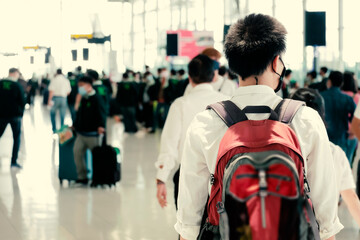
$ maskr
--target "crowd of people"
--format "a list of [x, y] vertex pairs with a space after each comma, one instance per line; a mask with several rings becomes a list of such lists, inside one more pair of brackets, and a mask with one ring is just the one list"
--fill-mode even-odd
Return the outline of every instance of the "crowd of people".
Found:
[[[65, 113], [69, 109], [77, 136], [74, 148], [74, 153], [78, 176], [78, 183], [88, 184], [87, 171], [84, 159], [86, 149], [92, 149], [98, 145], [97, 137], [105, 132], [107, 118], [113, 118], [124, 123], [126, 133], [136, 133], [141, 126], [149, 133], [154, 133], [158, 128], [162, 129], [159, 157], [155, 164], [158, 171], [156, 179], [158, 200], [161, 207], [165, 207], [168, 201], [166, 184], [172, 178], [175, 185], [174, 199], [177, 211], [177, 221], [175, 228], [183, 239], [196, 239], [202, 227], [208, 223], [206, 206], [209, 193], [209, 181], [213, 185], [218, 153], [223, 138], [228, 132], [227, 117], [209, 110], [205, 110], [208, 105], [229, 99], [237, 108], [244, 109], [250, 106], [262, 106], [268, 109], [274, 109], [282, 99], [289, 98], [304, 101], [308, 107], [301, 107], [291, 120], [290, 126], [298, 140], [304, 162], [304, 171], [311, 189], [310, 195], [319, 227], [320, 237], [324, 239], [330, 239], [341, 230], [342, 226], [337, 215], [338, 196], [340, 193], [360, 227], [360, 202], [354, 190], [356, 187], [351, 175], [351, 167], [356, 168], [357, 180], [360, 173], [359, 156], [355, 155], [360, 135], [360, 107], [357, 108], [360, 96], [354, 72], [329, 71], [325, 66], [320, 69], [321, 79], [318, 79], [316, 70], [309, 72], [302, 89], [292, 77], [292, 71], [286, 68], [281, 57], [286, 47], [285, 39], [286, 31], [282, 24], [272, 17], [260, 14], [254, 14], [238, 21], [230, 29], [223, 48], [230, 67], [220, 66], [221, 53], [212, 47], [206, 49], [190, 61], [187, 70], [159, 68], [154, 75], [147, 65], [143, 73], [127, 70], [122, 75], [121, 82], [113, 82], [104, 72], [101, 77], [97, 71], [90, 69], [83, 72], [80, 66], [65, 76], [60, 68], [53, 77], [45, 76], [40, 84], [33, 79], [24, 81], [19, 70], [15, 68], [10, 69], [8, 77], [0, 81], [0, 101], [10, 103], [0, 105], [0, 137], [9, 123], [12, 127], [14, 142], [11, 166], [21, 168], [17, 161], [20, 142], [21, 119], [26, 102], [31, 105], [38, 89], [43, 98], [43, 103], [49, 106], [52, 130], [55, 134], [64, 125]], [[267, 119], [268, 113], [254, 111], [246, 114], [245, 119], [252, 121]], [[58, 110], [60, 114], [60, 125], [57, 125], [56, 116]], [[257, 22], [262, 23], [265, 27], [258, 27]]]

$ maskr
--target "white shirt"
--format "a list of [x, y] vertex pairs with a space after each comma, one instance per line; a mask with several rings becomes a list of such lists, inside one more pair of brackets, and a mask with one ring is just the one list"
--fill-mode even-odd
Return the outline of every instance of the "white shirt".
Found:
[[[215, 112], [207, 110], [196, 115], [193, 121], [189, 126], [184, 146], [180, 175], [177, 220], [175, 228], [180, 235], [188, 240], [196, 239], [200, 229], [200, 224], [207, 199], [210, 190], [209, 186], [210, 173], [214, 173], [219, 144], [227, 129], [225, 123], [217, 116]], [[328, 238], [339, 232], [343, 227], [340, 222], [337, 215], [337, 197], [335, 173], [330, 146], [325, 127], [320, 117], [316, 111], [307, 107], [302, 107], [297, 113], [291, 123], [291, 127], [295, 132], [299, 140], [303, 158], [306, 159], [305, 166], [307, 177], [311, 190], [310, 195], [315, 211], [317, 220], [320, 226], [320, 235], [322, 239]], [[266, 105], [274, 109], [281, 100], [270, 87], [262, 85], [242, 87], [237, 89], [234, 96], [231, 100], [241, 109], [250, 105]], [[269, 116], [269, 114], [246, 114], [250, 120], [262, 120]]]
[[[204, 83], [195, 86], [189, 94], [185, 96], [176, 99], [171, 106], [161, 135], [160, 151], [158, 161], [154, 164], [158, 169], [157, 178], [165, 183], [168, 179], [171, 173], [180, 163], [183, 147], [187, 129], [196, 114], [206, 109], [206, 107], [210, 104], [229, 99], [229, 97], [213, 90], [212, 86], [208, 83]], [[163, 166], [161, 170], [159, 166]]]
[[340, 147], [330, 142], [330, 145], [333, 156], [335, 170], [336, 174], [337, 182], [337, 188], [339, 193], [342, 191], [349, 189], [354, 189], [356, 188], [353, 177], [350, 165], [345, 153]]
[[[219, 92], [225, 95], [229, 96], [233, 96], [234, 93], [237, 88], [236, 83], [228, 79], [226, 79], [219, 75], [217, 81], [213, 82], [211, 82], [212, 87], [213, 85], [214, 90]], [[185, 90], [184, 96], [185, 95], [189, 94], [192, 90], [193, 88], [191, 84], [188, 84]]]
[[57, 74], [51, 81], [49, 87], [49, 91], [53, 91], [53, 96], [58, 97], [67, 97], [67, 96], [71, 91], [70, 81], [62, 75], [61, 74]]

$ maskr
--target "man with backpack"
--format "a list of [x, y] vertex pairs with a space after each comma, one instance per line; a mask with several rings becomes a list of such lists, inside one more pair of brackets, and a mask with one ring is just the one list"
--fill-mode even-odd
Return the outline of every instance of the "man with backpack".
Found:
[[[184, 146], [180, 176], [177, 221], [175, 228], [184, 240], [196, 239], [199, 234], [201, 222], [209, 193], [209, 183], [211, 187], [209, 203], [207, 207], [209, 217], [204, 228], [223, 239], [311, 239], [319, 239], [319, 231], [321, 239], [332, 239], [343, 228], [337, 216], [337, 193], [334, 188], [336, 183], [331, 151], [329, 145], [325, 127], [318, 113], [312, 109], [300, 105], [301, 102], [284, 102], [274, 93], [280, 90], [285, 72], [285, 66], [281, 58], [286, 48], [285, 40], [286, 30], [282, 24], [270, 16], [259, 14], [251, 14], [231, 27], [225, 41], [225, 54], [228, 60], [230, 69], [241, 77], [240, 85], [230, 102], [214, 105], [208, 110], [198, 114], [189, 126]], [[316, 225], [306, 195], [311, 198], [319, 230]], [[225, 178], [232, 180], [223, 186]], [[299, 236], [305, 233], [307, 238]]]

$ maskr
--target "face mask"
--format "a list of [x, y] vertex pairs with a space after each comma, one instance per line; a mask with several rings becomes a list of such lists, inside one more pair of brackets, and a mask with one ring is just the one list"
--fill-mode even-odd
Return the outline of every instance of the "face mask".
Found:
[[152, 79], [152, 76], [147, 76], [146, 80], [147, 78], [147, 81], [152, 81], [153, 77]]
[[85, 96], [87, 93], [86, 89], [83, 87], [79, 87], [78, 91], [81, 96]]
[[281, 58], [279, 58], [282, 63], [284, 67], [282, 72], [281, 75], [277, 73], [274, 69], [273, 67], [273, 71], [281, 78], [279, 78], [279, 82], [276, 89], [273, 91], [278, 92], [280, 90], [283, 84], [283, 79], [285, 75], [286, 71], [286, 68]]

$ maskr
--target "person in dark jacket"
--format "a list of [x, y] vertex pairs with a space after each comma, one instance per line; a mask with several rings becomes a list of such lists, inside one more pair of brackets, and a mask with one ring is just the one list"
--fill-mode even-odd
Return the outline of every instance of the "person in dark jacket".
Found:
[[77, 182], [83, 184], [88, 184], [87, 171], [85, 161], [85, 155], [87, 149], [92, 149], [98, 145], [98, 139], [99, 135], [105, 133], [106, 112], [104, 106], [102, 98], [97, 94], [92, 85], [93, 81], [90, 77], [86, 77], [79, 78], [78, 85], [78, 90], [80, 95], [82, 96], [79, 108], [76, 115], [76, 119], [73, 127], [76, 131], [77, 135], [74, 146], [74, 157], [77, 170], [78, 178]]
[[110, 100], [108, 90], [108, 88], [104, 85], [103, 84], [101, 80], [99, 80], [99, 76], [98, 72], [92, 69], [88, 69], [86, 72], [86, 76], [89, 76], [93, 81], [93, 87], [97, 94], [102, 98], [107, 115], [109, 114], [109, 104]]
[[0, 104], [0, 137], [2, 136], [5, 130], [7, 125], [10, 124], [13, 134], [13, 138], [14, 142], [13, 147], [11, 161], [11, 167], [20, 168], [22, 167], [17, 163], [18, 154], [20, 146], [21, 126], [22, 118], [24, 111], [25, 104], [24, 91], [20, 84], [17, 81], [20, 75], [19, 70], [15, 68], [11, 68], [9, 71], [9, 76], [6, 78], [0, 81], [0, 102], [3, 104]]
[[138, 103], [138, 89], [135, 82], [130, 81], [129, 79], [129, 75], [126, 73], [124, 73], [122, 82], [118, 83], [118, 89], [116, 99], [120, 107], [121, 113], [123, 116], [123, 120], [125, 127], [125, 132], [133, 133], [137, 133], [138, 129], [136, 125], [136, 107]]
[[349, 124], [352, 120], [356, 105], [353, 98], [341, 92], [340, 88], [343, 83], [343, 74], [338, 71], [332, 71], [329, 76], [328, 86], [330, 85], [329, 89], [320, 93], [324, 99], [325, 103], [326, 128], [328, 135], [330, 141], [336, 145], [340, 146], [347, 153], [347, 148], [348, 128]]

